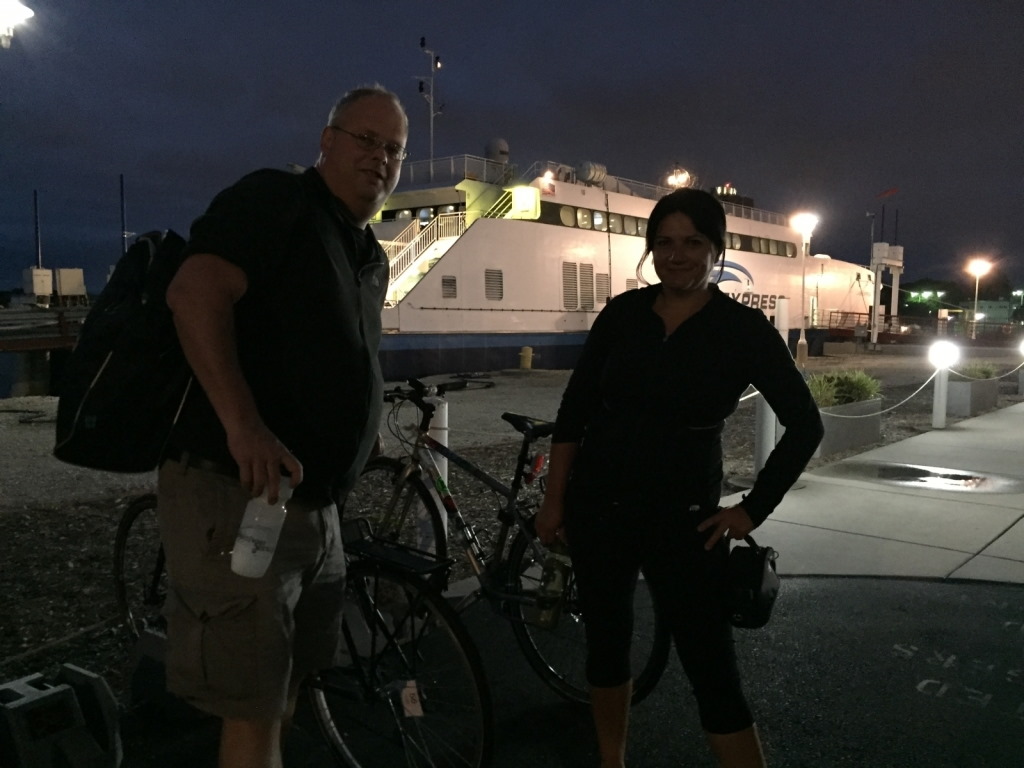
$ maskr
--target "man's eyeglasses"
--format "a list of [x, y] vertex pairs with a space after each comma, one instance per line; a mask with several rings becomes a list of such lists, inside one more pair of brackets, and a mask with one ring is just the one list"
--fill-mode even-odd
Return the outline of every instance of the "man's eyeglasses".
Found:
[[329, 125], [328, 127], [334, 130], [340, 131], [352, 137], [356, 142], [364, 151], [372, 152], [382, 148], [390, 161], [401, 161], [408, 157], [408, 151], [402, 146], [395, 143], [386, 142], [367, 134], [358, 134], [347, 130], [339, 126]]

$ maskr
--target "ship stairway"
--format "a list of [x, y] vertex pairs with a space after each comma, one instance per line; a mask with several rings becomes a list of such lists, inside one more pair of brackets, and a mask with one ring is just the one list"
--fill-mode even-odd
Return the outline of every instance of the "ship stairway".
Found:
[[440, 214], [416, 233], [419, 224], [415, 222], [393, 241], [386, 250], [390, 264], [387, 303], [393, 305], [398, 303], [466, 230], [466, 220], [465, 211], [448, 214]]
[[482, 218], [505, 218], [512, 209], [512, 195], [511, 191], [505, 191], [491, 207], [483, 214]]

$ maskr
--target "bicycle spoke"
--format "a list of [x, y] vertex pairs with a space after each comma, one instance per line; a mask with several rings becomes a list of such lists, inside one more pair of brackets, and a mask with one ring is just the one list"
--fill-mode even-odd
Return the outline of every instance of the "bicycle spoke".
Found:
[[344, 617], [349, 658], [346, 664], [322, 674], [313, 690], [314, 710], [330, 743], [349, 765], [364, 768], [478, 766], [489, 752], [491, 740], [489, 698], [478, 656], [454, 613], [437, 593], [427, 591], [421, 581], [361, 561], [349, 571], [349, 599]]

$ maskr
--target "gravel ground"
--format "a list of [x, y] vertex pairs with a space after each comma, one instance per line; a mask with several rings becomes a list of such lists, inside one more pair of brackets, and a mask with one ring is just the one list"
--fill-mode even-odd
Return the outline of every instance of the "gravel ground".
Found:
[[[58, 462], [51, 455], [56, 404], [55, 398], [31, 397], [0, 401], [0, 683], [37, 672], [54, 673], [61, 663], [73, 663], [104, 676], [124, 702], [132, 646], [119, 626], [114, 603], [111, 572], [112, 544], [119, 514], [133, 497], [153, 488], [153, 475], [121, 475], [82, 470]], [[449, 394], [449, 445], [501, 478], [510, 479], [518, 435], [498, 417], [505, 410], [553, 420], [568, 373], [564, 371], [507, 371], [490, 375], [493, 385]], [[897, 441], [931, 429], [932, 386], [920, 390], [932, 371], [922, 355], [878, 354], [810, 359], [810, 372], [848, 368], [862, 369], [883, 381], [883, 413], [881, 444]], [[753, 401], [745, 401], [730, 420], [724, 436], [727, 478], [752, 475]], [[449, 479], [457, 499], [477, 512], [467, 514], [486, 544], [493, 530], [493, 503], [488, 492], [453, 470]], [[1003, 379], [999, 407], [1021, 401], [1015, 375]], [[1003, 351], [971, 359], [991, 359], [1007, 372], [1017, 364], [1016, 358]], [[398, 440], [389, 434], [384, 441], [388, 453], [399, 451]], [[842, 458], [836, 455], [812, 461], [812, 467]]]

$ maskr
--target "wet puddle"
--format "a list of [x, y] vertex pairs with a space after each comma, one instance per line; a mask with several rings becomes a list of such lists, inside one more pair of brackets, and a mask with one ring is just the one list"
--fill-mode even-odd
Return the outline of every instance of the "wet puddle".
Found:
[[929, 490], [956, 491], [983, 493], [1024, 493], [1024, 478], [956, 469], [884, 462], [858, 461], [844, 461], [830, 467], [829, 475], [879, 481], [883, 483]]

